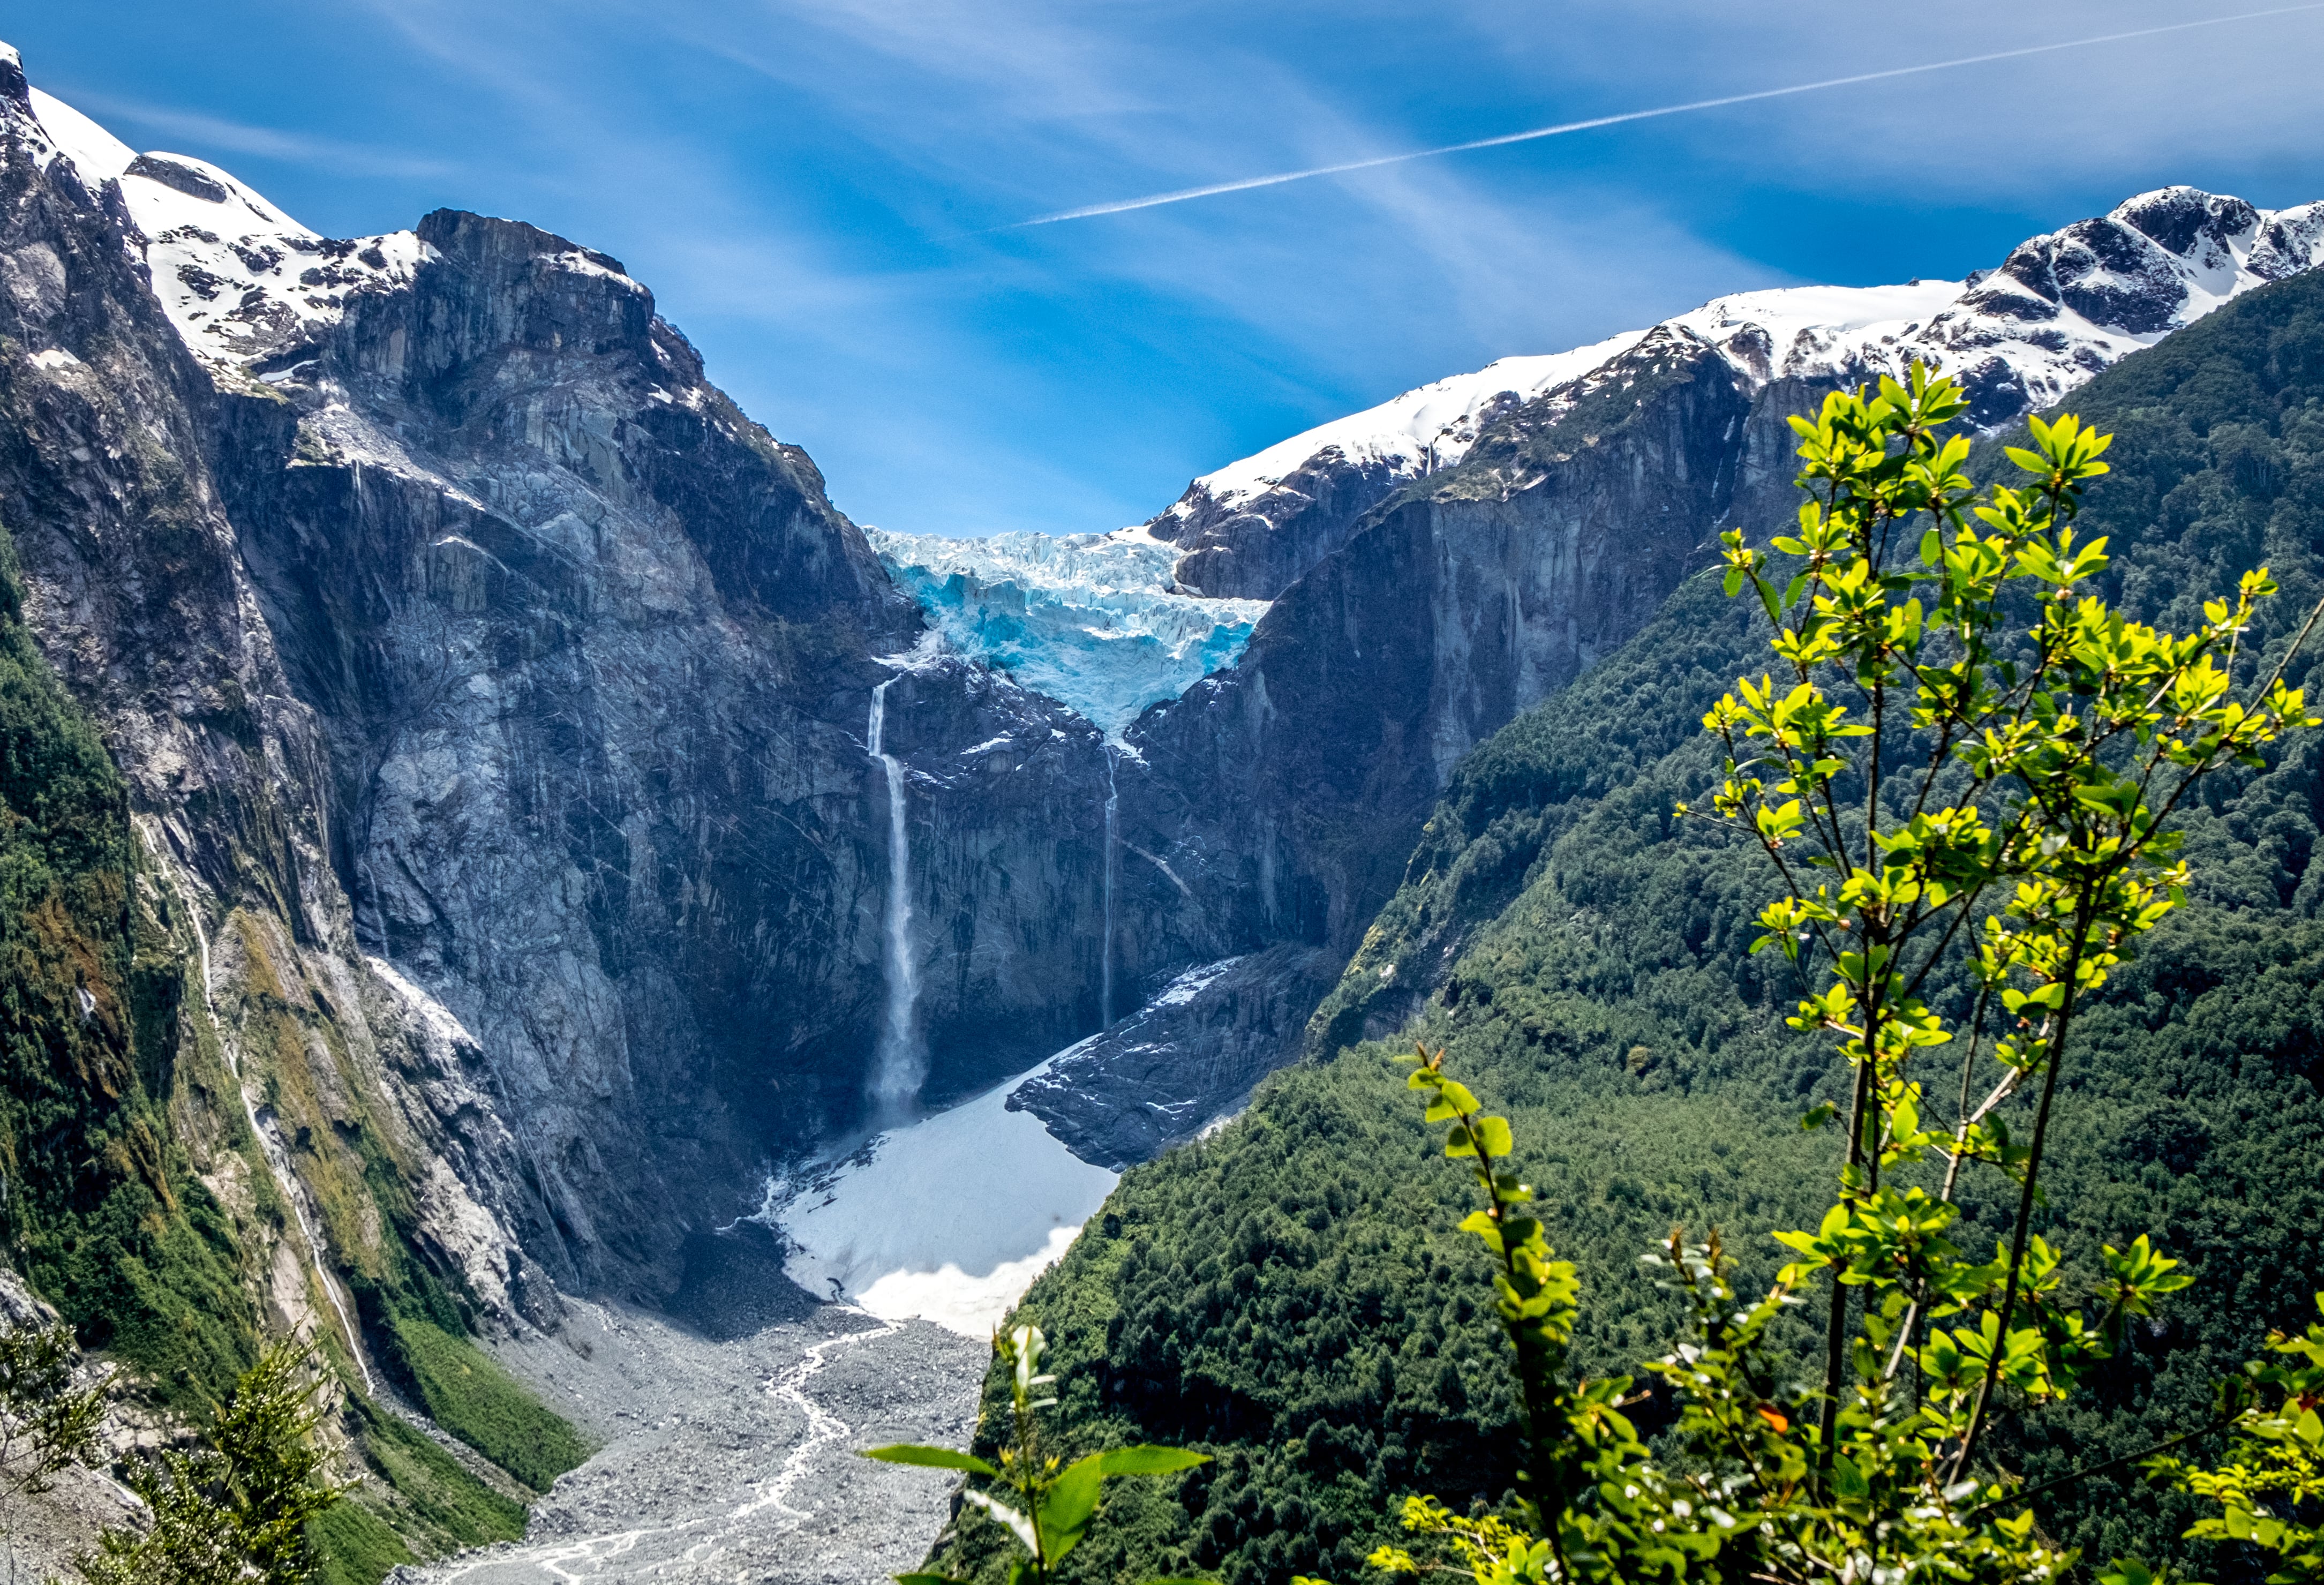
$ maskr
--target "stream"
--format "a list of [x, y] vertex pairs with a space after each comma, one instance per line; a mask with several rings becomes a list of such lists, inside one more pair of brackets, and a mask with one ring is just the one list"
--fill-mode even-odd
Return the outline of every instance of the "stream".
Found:
[[856, 1456], [862, 1448], [902, 1441], [964, 1447], [972, 1435], [991, 1330], [1106, 1198], [1118, 1175], [1077, 1159], [1031, 1114], [1005, 1105], [1013, 1084], [1047, 1072], [1048, 1064], [949, 1110], [909, 1120], [809, 1172], [769, 1182], [760, 1212], [688, 1242], [686, 1282], [668, 1315], [573, 1299], [561, 1332], [493, 1345], [498, 1357], [600, 1446], [533, 1507], [526, 1537], [392, 1574], [398, 1585], [544, 1585], [584, 1581], [769, 1582], [869, 1585], [916, 1569], [948, 1516], [954, 1480], [948, 1472], [876, 1464]]
[[769, 1582], [870, 1585], [917, 1567], [948, 1515], [952, 1480], [945, 1472], [879, 1465], [855, 1456], [859, 1448], [899, 1441], [966, 1444], [989, 1346], [921, 1320], [885, 1321], [849, 1304], [822, 1304], [752, 1282], [759, 1312], [710, 1323], [576, 1301], [563, 1332], [495, 1350], [554, 1405], [604, 1442], [598, 1452], [534, 1506], [526, 1538], [391, 1574], [397, 1585], [542, 1585], [577, 1581]]

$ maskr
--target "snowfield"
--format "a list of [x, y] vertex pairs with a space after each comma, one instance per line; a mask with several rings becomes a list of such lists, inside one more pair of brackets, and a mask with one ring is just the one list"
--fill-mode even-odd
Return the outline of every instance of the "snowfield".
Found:
[[[1663, 321], [1661, 327], [1709, 343], [1752, 388], [1784, 378], [1858, 380], [1904, 373], [1914, 359], [1992, 392], [1997, 403], [1978, 420], [1995, 428], [2055, 402], [2102, 369], [2246, 291], [2324, 263], [2324, 202], [2266, 212], [2236, 198], [2175, 186], [2135, 196], [2109, 213], [2022, 243], [1999, 267], [1960, 280], [1923, 280], [1880, 287], [1802, 286], [1732, 293]], [[1359, 468], [1385, 464], [1397, 478], [1420, 478], [1462, 462], [1496, 414], [1590, 381], [1652, 332], [1639, 329], [1554, 355], [1506, 357], [1475, 373], [1451, 376], [1304, 432], [1198, 478], [1162, 517], [1184, 522], [1258, 509], [1305, 467], [1332, 452]]]
[[920, 1317], [967, 1336], [987, 1338], [1035, 1279], [1060, 1258], [1118, 1181], [1119, 1175], [1078, 1159], [1029, 1112], [1007, 1110], [1008, 1093], [1027, 1074], [964, 1103], [878, 1137], [835, 1168], [784, 1191], [770, 1184], [770, 1206], [757, 1217], [778, 1228], [792, 1245], [785, 1273], [817, 1298], [846, 1297], [872, 1314], [892, 1322]]

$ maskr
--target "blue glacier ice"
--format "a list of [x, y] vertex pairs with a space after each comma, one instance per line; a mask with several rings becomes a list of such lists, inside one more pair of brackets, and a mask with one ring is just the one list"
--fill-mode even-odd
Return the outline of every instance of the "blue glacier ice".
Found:
[[1265, 601], [1207, 598], [1174, 592], [1171, 572], [1181, 550], [1136, 527], [1111, 533], [1058, 537], [1023, 531], [969, 539], [866, 530], [872, 545], [899, 582], [920, 604], [949, 649], [1006, 670], [1020, 683], [1074, 709], [1115, 742], [1146, 707], [1178, 696], [1201, 677], [1234, 663], [1268, 605]]

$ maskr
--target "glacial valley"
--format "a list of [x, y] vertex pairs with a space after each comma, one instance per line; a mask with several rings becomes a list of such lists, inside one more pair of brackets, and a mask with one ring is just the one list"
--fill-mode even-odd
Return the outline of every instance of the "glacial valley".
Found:
[[[1504, 906], [1553, 874], [1565, 803], [1623, 788], [1632, 742], [1554, 775], [1522, 732], [1640, 637], [1710, 645], [1711, 623], [1670, 624], [1724, 529], [1788, 515], [1794, 417], [1844, 386], [1928, 364], [1961, 380], [1981, 439], [2324, 263], [2324, 203], [2279, 210], [2172, 186], [2026, 241], [1967, 279], [1744, 291], [1577, 350], [1523, 353], [1405, 393], [1206, 474], [1145, 523], [1067, 538], [912, 536], [859, 526], [812, 458], [742, 413], [619, 259], [524, 223], [445, 208], [374, 236], [324, 237], [215, 163], [130, 147], [31, 81], [0, 46], [0, 638], [18, 639], [60, 742], [88, 742], [88, 830], [55, 840], [72, 926], [30, 1005], [60, 1073], [107, 1075], [45, 1147], [97, 1176], [14, 1223], [68, 1320], [196, 1401], [263, 1335], [320, 1339], [368, 1547], [412, 1585], [610, 1580], [862, 1582], [917, 1568], [953, 1515], [949, 1476], [862, 1461], [866, 1444], [973, 1438], [991, 1332], [1156, 1161], [1189, 1175], [1276, 1076], [1457, 1005], [1456, 967]], [[116, 1192], [158, 1249], [135, 1314], [71, 1258]], [[517, 1479], [525, 1391], [589, 1444], [578, 1466]], [[519, 1522], [413, 1451], [419, 1425], [531, 1501]], [[2220, 429], [2224, 476], [2273, 491], [2291, 443]], [[1594, 942], [1603, 917], [1567, 898], [1541, 937]], [[1242, 1378], [1205, 1385], [1230, 1423], [1265, 1394]], [[1100, 1378], [1109, 1413], [1144, 1389], [1126, 1368]], [[1629, 1073], [1643, 1087], [1674, 1072], [1640, 1041]]]

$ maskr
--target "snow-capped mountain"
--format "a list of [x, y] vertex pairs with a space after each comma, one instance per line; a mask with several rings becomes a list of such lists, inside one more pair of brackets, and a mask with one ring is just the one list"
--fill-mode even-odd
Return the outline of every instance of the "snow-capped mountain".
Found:
[[143, 238], [153, 290], [186, 344], [214, 374], [234, 383], [267, 355], [338, 323], [354, 294], [406, 286], [429, 248], [411, 230], [350, 240], [327, 238], [281, 212], [229, 172], [199, 159], [167, 152], [137, 153], [72, 106], [35, 88], [29, 91], [38, 129], [49, 145], [33, 152], [42, 170], [61, 157], [93, 197], [107, 180], [117, 180], [123, 201]]
[[[1743, 293], [1606, 342], [1442, 381], [1208, 475], [1146, 529], [1066, 539], [865, 536], [830, 504], [812, 461], [749, 422], [616, 262], [523, 224], [442, 209], [406, 232], [324, 239], [214, 164], [130, 149], [23, 80], [0, 49], [0, 130], [13, 144], [0, 212], [0, 389], [32, 444], [0, 450], [0, 478], [40, 639], [89, 707], [211, 919], [242, 909], [341, 1009], [383, 1004], [375, 954], [470, 1033], [419, 1053], [382, 1021], [379, 1073], [423, 1074], [392, 1098], [481, 1208], [430, 1235], [491, 1257], [521, 1295], [510, 1239], [549, 1278], [667, 1292], [673, 1250], [767, 1151], [846, 1124], [888, 1003], [906, 1005], [940, 1092], [965, 1093], [1113, 1021], [1030, 1109], [1098, 1159], [1126, 1163], [1219, 1110], [1298, 1046], [1321, 995], [1394, 888], [1451, 768], [1480, 741], [1634, 637], [1696, 566], [1714, 524], [1765, 521], [1790, 472], [1785, 419], [1832, 383], [1929, 356], [1969, 381], [1996, 426], [2242, 291], [2317, 262], [2320, 217], [2172, 189], [2015, 249], [1997, 272], [1969, 281]], [[1118, 1018], [1194, 964], [1232, 963], [1186, 1002]], [[237, 929], [219, 960], [222, 1006], [262, 963]], [[933, 629], [954, 654], [900, 672], [888, 661]]]
[[1059, 537], [1022, 531], [974, 539], [866, 530], [885, 566], [922, 607], [950, 649], [1010, 672], [1021, 683], [1073, 708], [1119, 743], [1127, 726], [1148, 705], [1177, 696], [1201, 677], [1234, 663], [1268, 606], [1264, 601], [1198, 597], [1176, 589], [1171, 576], [1180, 551], [1138, 527], [1109, 534]]
[[1148, 524], [1152, 535], [1183, 548], [1176, 582], [1207, 594], [1271, 598], [1343, 539], [1363, 512], [1401, 485], [1459, 465], [1494, 424], [1537, 402], [1551, 418], [1656, 329], [1711, 345], [1750, 392], [1784, 380], [1832, 384], [1902, 373], [1917, 358], [1964, 382], [1978, 426], [1991, 430], [2054, 403], [2094, 373], [2249, 290], [2324, 263], [2324, 202], [2269, 213], [2235, 198], [2175, 186], [2135, 196], [2112, 211], [2020, 244], [1999, 267], [1960, 281], [1918, 280], [1898, 286], [1778, 288], [1725, 296], [1652, 327], [1558, 355], [1507, 358], [1311, 429], [1194, 480], [1179, 501]]

